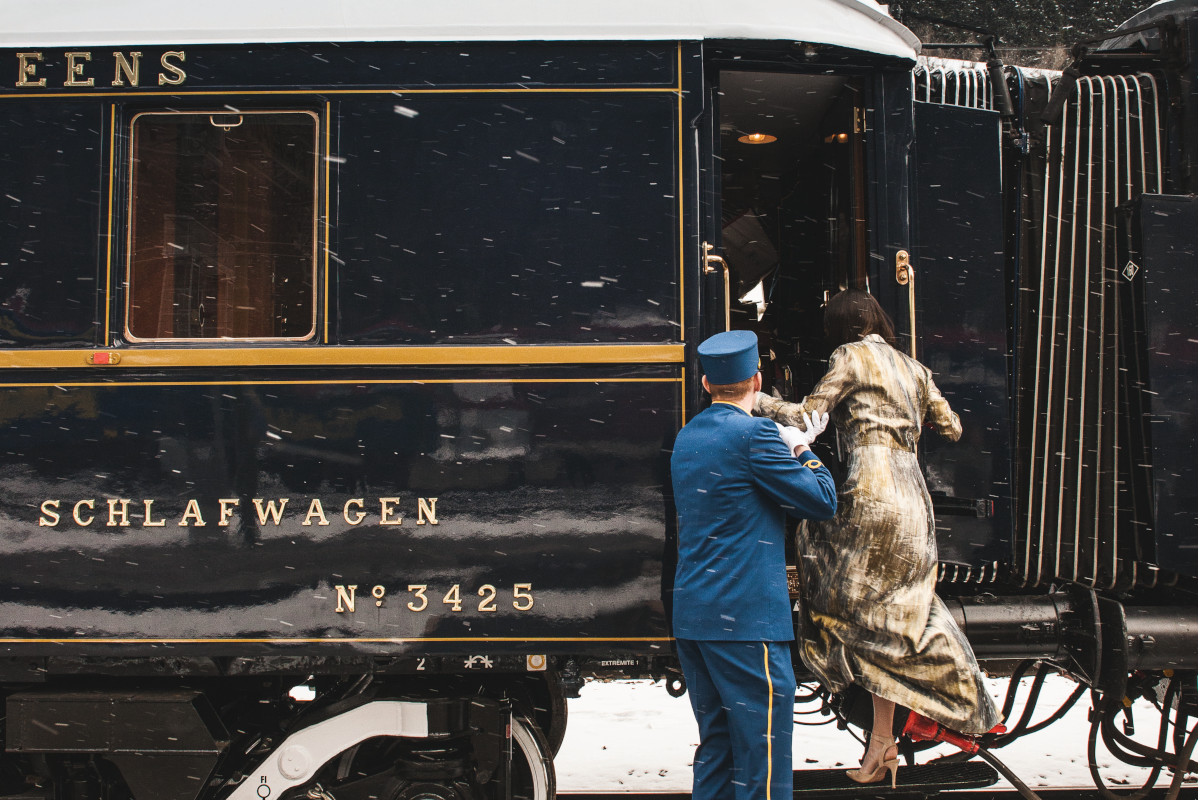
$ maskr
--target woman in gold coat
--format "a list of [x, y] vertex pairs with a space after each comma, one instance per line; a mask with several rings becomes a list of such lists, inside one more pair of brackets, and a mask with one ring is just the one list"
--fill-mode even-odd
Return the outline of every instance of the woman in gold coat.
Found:
[[924, 423], [954, 442], [962, 435], [961, 423], [932, 380], [931, 370], [895, 349], [892, 323], [871, 294], [854, 288], [837, 294], [826, 304], [825, 331], [835, 348], [826, 374], [801, 403], [788, 403], [759, 392], [754, 413], [803, 428], [802, 412], [830, 413], [846, 475], [838, 493], [838, 513], [831, 521], [806, 523], [796, 535], [804, 610], [799, 650], [804, 663], [834, 693], [855, 682], [873, 694], [873, 732], [860, 768], [847, 773], [857, 782], [875, 782], [890, 772], [894, 786], [897, 756], [892, 730], [894, 706], [899, 703], [954, 730], [975, 735], [989, 731], [1000, 720], [968, 642], [935, 592], [938, 560], [932, 506], [915, 450]]

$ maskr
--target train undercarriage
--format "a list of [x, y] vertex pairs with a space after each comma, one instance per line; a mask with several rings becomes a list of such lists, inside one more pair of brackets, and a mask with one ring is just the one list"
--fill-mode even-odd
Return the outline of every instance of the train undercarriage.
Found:
[[[518, 660], [497, 659], [485, 677], [462, 674], [461, 665], [479, 657], [428, 659], [429, 675], [416, 675], [401, 658], [169, 658], [142, 660], [44, 658], [6, 662], [6, 682], [39, 671], [41, 686], [24, 685], [6, 695], [6, 752], [0, 762], [0, 797], [27, 800], [184, 800], [273, 798], [324, 800], [482, 800], [486, 798], [551, 799], [555, 793], [553, 758], [566, 732], [568, 696], [576, 696], [585, 679], [659, 678], [674, 697], [686, 692], [681, 676], [666, 656], [543, 656], [546, 670], [530, 674]], [[963, 752], [927, 763], [900, 782], [910, 794], [990, 785], [999, 777], [989, 768], [961, 771], [965, 759], [999, 761], [1005, 745], [1051, 725], [1086, 694], [1093, 706], [1089, 756], [1095, 766], [1098, 743], [1111, 757], [1151, 770], [1147, 786], [1164, 774], [1179, 778], [1195, 773], [1196, 619], [1185, 607], [1122, 605], [1076, 586], [1044, 595], [949, 597], [948, 605], [990, 675], [1011, 677], [1004, 709], [1006, 731], [982, 737], [957, 737], [949, 731], [909, 732], [902, 751], [911, 766], [940, 741], [959, 745]], [[826, 718], [852, 731], [870, 728], [869, 703], [852, 693], [834, 696], [807, 682], [798, 661], [797, 719]], [[1155, 747], [1132, 740], [1123, 718], [1133, 699], [1150, 701], [1162, 716]], [[1066, 676], [1079, 684], [1063, 706], [1047, 710], [1037, 697], [1049, 675]], [[846, 782], [836, 774], [797, 772], [797, 788], [832, 790]], [[1019, 765], [1005, 775], [1016, 786], [1021, 780]], [[157, 677], [128, 677], [152, 666]], [[907, 717], [896, 716], [900, 734]]]

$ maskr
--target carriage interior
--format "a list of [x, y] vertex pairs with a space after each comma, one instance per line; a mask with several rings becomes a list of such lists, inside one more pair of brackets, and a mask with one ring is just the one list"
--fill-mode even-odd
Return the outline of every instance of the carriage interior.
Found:
[[830, 350], [822, 331], [822, 310], [828, 297], [849, 286], [866, 288], [867, 240], [863, 136], [864, 91], [860, 79], [827, 71], [813, 74], [724, 70], [719, 76], [721, 247], [730, 270], [731, 327], [754, 330], [760, 339], [765, 390], [792, 401], [800, 400], [824, 372]]

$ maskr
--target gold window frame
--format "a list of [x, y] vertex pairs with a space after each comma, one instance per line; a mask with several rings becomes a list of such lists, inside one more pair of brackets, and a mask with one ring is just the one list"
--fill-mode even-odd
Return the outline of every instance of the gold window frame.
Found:
[[[318, 327], [319, 257], [320, 186], [321, 180], [320, 165], [322, 157], [320, 145], [321, 129], [321, 116], [314, 111], [294, 108], [235, 110], [225, 107], [217, 109], [157, 110], [139, 112], [130, 117], [128, 124], [129, 137], [127, 175], [128, 179], [127, 223], [126, 240], [123, 333], [129, 343], [193, 343], [214, 345], [262, 342], [306, 342], [316, 339]], [[309, 117], [313, 123], [313, 151], [311, 270], [310, 306], [311, 324], [307, 332], [299, 336], [138, 337], [130, 329], [132, 302], [135, 214], [135, 190], [137, 174], [137, 122], [144, 117], [197, 117], [222, 118], [292, 114]]]

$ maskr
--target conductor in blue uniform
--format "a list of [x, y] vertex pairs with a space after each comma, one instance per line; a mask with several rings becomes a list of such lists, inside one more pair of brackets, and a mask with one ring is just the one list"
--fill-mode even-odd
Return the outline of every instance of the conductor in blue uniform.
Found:
[[792, 793], [791, 750], [795, 685], [790, 643], [794, 637], [785, 566], [785, 517], [828, 519], [836, 513], [834, 479], [808, 447], [827, 424], [827, 417], [806, 419], [806, 432], [751, 415], [755, 394], [762, 386], [756, 335], [748, 331], [730, 331], [708, 338], [697, 349], [705, 376], [701, 380], [714, 402], [686, 425], [676, 439], [671, 460], [672, 483], [679, 520], [678, 564], [674, 584], [673, 634], [701, 737], [693, 764], [693, 800], [790, 800]]

